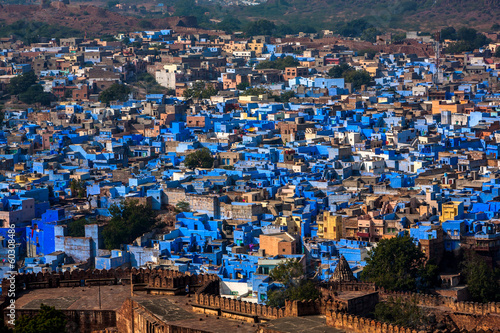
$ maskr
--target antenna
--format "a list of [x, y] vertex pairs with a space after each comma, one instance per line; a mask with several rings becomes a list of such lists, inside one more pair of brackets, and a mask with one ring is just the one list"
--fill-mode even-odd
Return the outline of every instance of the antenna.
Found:
[[440, 66], [439, 68], [440, 62], [440, 31], [439, 31], [435, 33], [435, 58], [436, 56], [435, 62], [436, 70], [433, 77], [434, 79], [434, 84], [437, 86], [440, 82]]

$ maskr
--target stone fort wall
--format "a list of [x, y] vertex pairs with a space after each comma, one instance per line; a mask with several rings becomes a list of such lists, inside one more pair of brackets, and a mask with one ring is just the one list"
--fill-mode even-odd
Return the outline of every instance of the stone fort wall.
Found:
[[354, 282], [347, 283], [338, 283], [322, 284], [320, 287], [322, 297], [327, 299], [334, 297], [335, 293], [343, 291], [360, 291], [371, 292], [378, 291], [381, 300], [387, 300], [389, 297], [396, 298], [400, 297], [407, 300], [412, 299], [416, 301], [418, 305], [426, 307], [446, 307], [455, 312], [459, 312], [476, 315], [495, 314], [500, 314], [500, 302], [481, 303], [473, 302], [456, 302], [453, 298], [439, 295], [405, 292], [397, 292], [389, 291], [379, 287], [372, 283]]
[[[111, 310], [60, 310], [65, 316], [67, 321], [70, 322], [68, 325], [72, 332], [87, 333], [104, 330], [111, 327], [116, 327], [116, 312]], [[27, 316], [34, 317], [38, 312], [38, 310], [24, 309], [16, 309], [16, 316]]]
[[[168, 270], [134, 269], [91, 270], [56, 273], [20, 274], [15, 276], [17, 286], [21, 291], [43, 288], [55, 288], [97, 284], [124, 284], [141, 285], [151, 289], [160, 288], [184, 288], [188, 285], [197, 287], [193, 304], [193, 311], [257, 323], [279, 318], [312, 315], [325, 315], [327, 325], [356, 332], [381, 333], [391, 332], [398, 333], [412, 333], [416, 331], [410, 329], [379, 322], [359, 316], [365, 314], [356, 302], [357, 298], [344, 301], [336, 297], [339, 292], [348, 291], [359, 291], [366, 292], [359, 300], [366, 303], [373, 303], [377, 299], [385, 300], [391, 297], [401, 297], [407, 299], [413, 299], [421, 306], [427, 307], [445, 321], [452, 322], [456, 328], [471, 331], [482, 329], [496, 331], [500, 326], [500, 302], [492, 303], [458, 302], [449, 297], [424, 294], [392, 292], [377, 287], [373, 284], [355, 282], [338, 284], [332, 283], [319, 286], [322, 296], [319, 300], [287, 301], [284, 308], [276, 308], [229, 298], [221, 297], [219, 291], [219, 278], [215, 275], [194, 275]], [[78, 327], [90, 327], [101, 330], [110, 326], [118, 325], [115, 312], [111, 311], [114, 315], [101, 311], [75, 311], [66, 314], [72, 320], [78, 321]], [[4, 309], [8, 301], [6, 293], [10, 284], [9, 280], [3, 280], [1, 301]], [[18, 314], [35, 314], [36, 310], [19, 310]]]
[[[186, 285], [201, 285], [206, 282], [219, 278], [215, 275], [197, 275], [170, 270], [139, 269], [133, 268], [131, 269], [89, 270], [80, 270], [71, 272], [57, 273], [53, 272], [47, 273], [37, 273], [21, 274], [15, 275], [15, 284], [18, 291], [46, 288], [75, 287], [84, 285], [113, 284], [144, 284], [151, 288], [185, 288]], [[6, 298], [10, 284], [10, 280], [4, 279], [2, 282], [2, 296]]]

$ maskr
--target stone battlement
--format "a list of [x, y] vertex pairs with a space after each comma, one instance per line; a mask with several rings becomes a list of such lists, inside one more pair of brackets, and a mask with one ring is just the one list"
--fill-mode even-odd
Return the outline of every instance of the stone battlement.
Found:
[[[71, 287], [92, 284], [145, 284], [149, 289], [162, 288], [184, 288], [188, 285], [192, 286], [201, 285], [206, 282], [219, 278], [215, 275], [197, 275], [170, 270], [163, 270], [141, 269], [131, 268], [133, 269], [87, 270], [81, 270], [69, 272], [58, 273], [54, 272], [46, 273], [32, 273], [15, 275], [15, 283], [17, 291], [47, 288], [52, 288]], [[5, 278], [2, 282], [2, 296], [6, 297], [10, 286], [10, 281]]]
[[326, 319], [327, 325], [339, 329], [349, 330], [350, 332], [369, 333], [418, 333], [418, 331], [409, 328], [380, 322], [374, 320], [352, 315], [331, 310], [326, 313]]
[[442, 306], [450, 308], [451, 311], [479, 315], [484, 315], [489, 313], [496, 314], [500, 314], [500, 302], [481, 303], [473, 302], [456, 302], [453, 298], [440, 295], [406, 292], [397, 292], [385, 290], [384, 288], [378, 287], [374, 283], [356, 282], [349, 282], [345, 283], [336, 283], [320, 284], [320, 291], [324, 299], [334, 298], [335, 293], [346, 291], [362, 291], [369, 292], [378, 291], [381, 300], [386, 300], [390, 297], [396, 298], [400, 297], [404, 299], [414, 299], [419, 306], [432, 307]]
[[286, 317], [286, 313], [285, 308], [276, 308], [264, 305], [243, 301], [222, 297], [218, 295], [202, 294], [200, 293], [195, 295], [195, 303], [193, 306], [193, 311], [237, 319], [249, 318], [253, 322], [258, 322], [272, 319], [276, 319]]
[[[320, 314], [322, 308], [324, 308], [320, 300], [286, 301], [284, 308], [277, 308], [259, 304], [223, 297], [219, 295], [219, 280], [213, 280], [207, 282], [196, 292], [193, 307], [193, 311], [228, 317], [235, 319], [241, 319], [256, 322], [266, 321], [272, 319], [276, 319], [286, 317], [295, 317], [309, 315], [315, 315]], [[332, 302], [329, 306], [333, 307]]]

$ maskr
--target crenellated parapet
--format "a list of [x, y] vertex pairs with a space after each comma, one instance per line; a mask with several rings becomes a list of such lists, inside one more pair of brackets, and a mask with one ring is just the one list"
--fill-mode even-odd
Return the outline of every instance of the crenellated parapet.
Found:
[[[176, 289], [178, 290], [186, 288], [186, 286], [201, 286], [206, 282], [218, 279], [216, 275], [205, 274], [203, 275], [198, 275], [170, 270], [148, 269], [141, 269], [134, 268], [130, 269], [90, 270], [80, 270], [61, 272], [54, 272], [18, 274], [14, 276], [17, 291], [29, 290], [47, 288], [58, 288], [105, 284], [143, 284], [146, 288], [153, 289], [157, 288]], [[2, 296], [6, 297], [11, 283], [7, 278], [2, 281]]]

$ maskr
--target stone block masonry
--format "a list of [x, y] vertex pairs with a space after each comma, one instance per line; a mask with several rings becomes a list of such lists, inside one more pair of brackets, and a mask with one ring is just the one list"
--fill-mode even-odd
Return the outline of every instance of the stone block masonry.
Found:
[[[72, 332], [85, 333], [91, 333], [97, 330], [104, 330], [109, 327], [116, 327], [116, 312], [111, 310], [61, 310], [65, 316], [67, 321], [70, 322], [70, 326], [74, 329]], [[35, 316], [38, 312], [38, 310], [24, 309], [20, 309], [16, 311], [16, 316]]]

